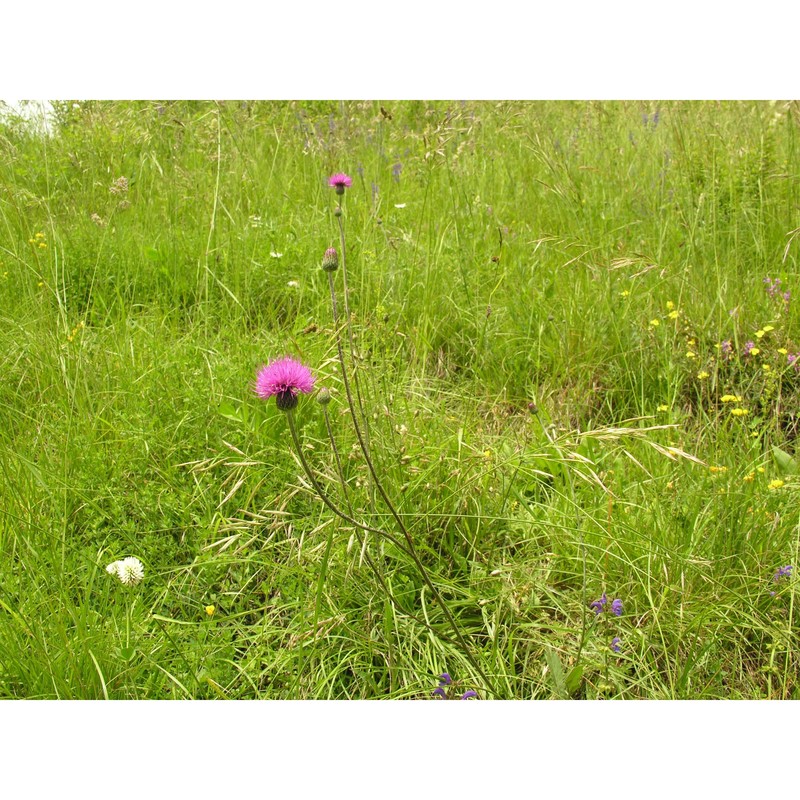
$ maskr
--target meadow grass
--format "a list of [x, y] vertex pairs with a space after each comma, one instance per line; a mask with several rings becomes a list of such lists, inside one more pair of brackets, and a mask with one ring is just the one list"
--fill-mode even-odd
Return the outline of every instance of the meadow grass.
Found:
[[[480, 698], [796, 698], [798, 651], [794, 577], [775, 572], [798, 561], [800, 530], [795, 453], [798, 389], [798, 241], [800, 107], [786, 103], [383, 102], [92, 102], [57, 104], [57, 133], [43, 138], [8, 116], [0, 125], [0, 681], [0, 695], [10, 698], [429, 698], [443, 671], [453, 676], [452, 698], [474, 689]], [[354, 348], [374, 464], [434, 586], [470, 647], [471, 661], [407, 550], [336, 517], [320, 501], [299, 462], [284, 414], [252, 393], [257, 368], [285, 354], [303, 360], [334, 396], [328, 411], [347, 491], [344, 495], [321, 407], [304, 397], [293, 414], [305, 457], [326, 491], [364, 523], [399, 535], [358, 448], [344, 394], [322, 253], [340, 244], [329, 175], [342, 170], [354, 178], [343, 202]], [[142, 559], [145, 579], [124, 587], [104, 567], [128, 555]], [[589, 606], [606, 593], [603, 613]]]

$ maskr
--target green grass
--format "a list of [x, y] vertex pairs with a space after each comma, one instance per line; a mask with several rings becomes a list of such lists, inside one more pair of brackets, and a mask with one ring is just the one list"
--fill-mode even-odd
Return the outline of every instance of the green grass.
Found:
[[[482, 698], [794, 698], [800, 690], [794, 580], [772, 581], [778, 567], [799, 562], [800, 514], [795, 455], [800, 378], [786, 357], [800, 350], [797, 214], [800, 203], [800, 110], [795, 103], [390, 103], [388, 119], [376, 103], [57, 103], [58, 132], [42, 139], [11, 118], [0, 125], [0, 696], [12, 698], [428, 698], [443, 671]], [[318, 500], [293, 451], [285, 417], [251, 392], [257, 367], [287, 353], [302, 359], [334, 394], [329, 409], [356, 518], [398, 535], [385, 506], [376, 497], [346, 412], [322, 253], [339, 242], [328, 174], [343, 170], [354, 177], [344, 201], [350, 301], [374, 460], [425, 566], [491, 686], [456, 642], [418, 569], [403, 550], [371, 533], [364, 540]], [[305, 397], [295, 413], [307, 456], [333, 498], [342, 498], [321, 409]], [[107, 563], [131, 554], [141, 559], [147, 572], [141, 585], [126, 588], [104, 571]], [[603, 592], [624, 602], [621, 618], [588, 608]], [[767, 275], [797, 296], [787, 303], [764, 290]], [[371, 557], [393, 597], [389, 598], [368, 563]]]

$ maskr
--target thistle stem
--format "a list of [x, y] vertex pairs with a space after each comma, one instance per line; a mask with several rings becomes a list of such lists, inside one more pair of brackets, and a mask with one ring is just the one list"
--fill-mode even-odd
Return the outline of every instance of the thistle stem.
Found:
[[[304, 455], [294, 421], [292, 410], [286, 410], [287, 420], [296, 450], [302, 466], [306, 474], [320, 498], [333, 513], [356, 527], [356, 534], [359, 539], [359, 544], [364, 544], [358, 529], [377, 534], [384, 537], [390, 541], [403, 552], [414, 557], [395, 537], [385, 531], [362, 524], [336, 507], [328, 497], [314, 475]], [[426, 621], [405, 609], [394, 597], [375, 563], [365, 550], [365, 557], [390, 602], [405, 615], [422, 625], [443, 640], [453, 645], [460, 644], [437, 630]], [[325, 413], [329, 434], [335, 453], [336, 448], [326, 411]], [[342, 477], [341, 467], [339, 463], [340, 474]], [[348, 499], [348, 509], [351, 507]]]
[[485, 683], [487, 687], [494, 691], [492, 684], [483, 671], [468, 645], [459, 627], [442, 597], [430, 578], [416, 551], [411, 535], [380, 482], [374, 466], [359, 423], [344, 357], [341, 339], [339, 334], [338, 309], [334, 282], [332, 272], [328, 272], [334, 327], [337, 331], [336, 339], [338, 355], [342, 373], [342, 377], [354, 427], [359, 445], [364, 457], [374, 484], [390, 513], [394, 518], [407, 544], [407, 548], [404, 548], [411, 557], [425, 582], [441, 609], [461, 646], [464, 653]]

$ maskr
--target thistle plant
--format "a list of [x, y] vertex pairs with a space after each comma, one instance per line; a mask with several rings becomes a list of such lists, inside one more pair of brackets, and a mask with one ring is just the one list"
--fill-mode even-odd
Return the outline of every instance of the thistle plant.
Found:
[[[445, 617], [455, 639], [444, 635], [429, 623], [409, 614], [444, 641], [456, 643], [481, 677], [487, 689], [492, 690], [492, 685], [469, 646], [459, 626], [421, 560], [408, 527], [394, 505], [378, 474], [369, 448], [367, 422], [363, 407], [349, 306], [346, 276], [345, 239], [341, 205], [337, 205], [335, 212], [339, 227], [341, 254], [331, 247], [324, 252], [321, 269], [327, 274], [338, 357], [346, 398], [355, 435], [369, 472], [372, 484], [392, 517], [400, 536], [358, 521], [354, 514], [327, 410], [330, 399], [328, 390], [321, 391], [318, 397], [325, 417], [327, 431], [336, 463], [338, 476], [348, 511], [343, 511], [329, 496], [314, 473], [305, 455], [294, 417], [300, 394], [308, 394], [313, 390], [315, 379], [308, 367], [288, 357], [276, 361], [261, 369], [257, 376], [255, 390], [264, 400], [274, 396], [278, 408], [285, 413], [292, 440], [302, 467], [318, 496], [332, 512], [361, 531], [373, 533], [389, 541], [410, 558]], [[352, 378], [345, 357], [334, 276], [341, 266], [346, 325], [348, 333]], [[330, 177], [329, 183], [340, 197], [353, 182], [348, 175], [338, 173]], [[377, 566], [370, 560], [370, 565], [391, 602], [403, 612], [389, 590]], [[329, 539], [324, 558], [325, 564], [330, 553], [331, 539]]]
[[[430, 577], [417, 552], [411, 535], [380, 480], [370, 453], [367, 426], [357, 374], [354, 342], [349, 307], [346, 274], [346, 246], [342, 208], [338, 205], [335, 212], [340, 235], [342, 276], [346, 325], [348, 332], [356, 397], [352, 391], [344, 355], [340, 330], [334, 274], [337, 270], [337, 260], [332, 248], [327, 249], [322, 267], [327, 272], [338, 355], [347, 400], [356, 437], [369, 471], [373, 484], [401, 533], [406, 545], [406, 549], [425, 583], [442, 610], [464, 653], [489, 687], [490, 683], [468, 645], [457, 623]], [[337, 195], [342, 195], [353, 182], [346, 174], [339, 173], [331, 176], [329, 184], [336, 189]], [[364, 422], [363, 430], [358, 417]]]

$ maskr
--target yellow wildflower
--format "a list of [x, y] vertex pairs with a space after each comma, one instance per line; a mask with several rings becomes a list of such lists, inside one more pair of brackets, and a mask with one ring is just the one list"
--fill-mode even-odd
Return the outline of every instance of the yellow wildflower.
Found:
[[662, 404], [657, 407], [657, 411], [660, 412], [665, 412], [669, 411], [669, 406], [665, 404]]
[[760, 339], [761, 338], [765, 335], [766, 331], [762, 329], [756, 331], [755, 336]]
[[766, 325], [763, 329], [765, 333], [774, 330], [774, 327], [770, 325]]
[[687, 351], [686, 356], [686, 358], [691, 359], [693, 359], [697, 357], [696, 353], [692, 351]]
[[700, 381], [709, 377], [709, 373], [706, 371], [701, 371], [697, 373], [697, 377]]
[[674, 302], [672, 301], [667, 301], [666, 306], [667, 309], [670, 310], [674, 309]]
[[44, 242], [39, 242], [39, 248], [46, 248], [47, 246], [48, 245]]
[[654, 319], [650, 320], [649, 325], [652, 327], [657, 327], [661, 324], [659, 319]]
[[45, 234], [41, 232], [37, 232], [34, 236], [38, 239], [43, 239], [45, 238]]
[[721, 403], [736, 402], [741, 402], [742, 398], [736, 395], [726, 394], [721, 397]]
[[672, 310], [668, 315], [669, 318], [675, 320], [673, 319], [677, 319], [679, 315], [679, 311], [675, 310]]
[[763, 371], [767, 372], [771, 371], [771, 366], [768, 364], [763, 364], [762, 367]]
[[743, 481], [746, 482], [751, 482], [755, 479], [755, 474], [756, 473], [752, 472], [747, 475], [743, 477]]
[[728, 468], [727, 466], [713, 466], [713, 465], [709, 467], [710, 472], [715, 473], [722, 473], [727, 472]]
[[215, 611], [216, 610], [214, 605], [206, 605], [205, 610], [206, 614], [210, 617], [214, 615]]
[[750, 349], [749, 353], [754, 356], [759, 354], [760, 353], [760, 349], [756, 347], [754, 347]]
[[730, 414], [736, 416], [745, 416], [750, 412], [746, 409], [742, 408], [732, 408]]
[[630, 291], [628, 290], [623, 290], [620, 294], [621, 297], [627, 297], [630, 295]]
[[785, 348], [778, 348], [776, 352], [782, 355], [786, 355], [788, 354], [788, 350]]
[[691, 338], [693, 339], [687, 339], [687, 346], [691, 347], [695, 346], [696, 343], [695, 339]]
[[784, 481], [780, 479], [775, 479], [768, 484], [768, 488], [772, 490], [776, 490], [782, 488], [784, 485]]

